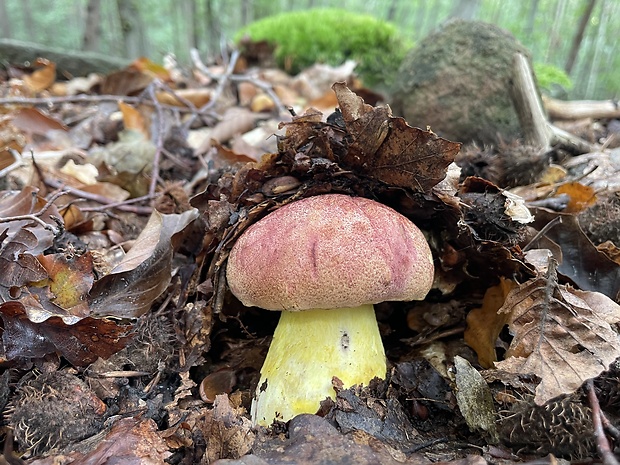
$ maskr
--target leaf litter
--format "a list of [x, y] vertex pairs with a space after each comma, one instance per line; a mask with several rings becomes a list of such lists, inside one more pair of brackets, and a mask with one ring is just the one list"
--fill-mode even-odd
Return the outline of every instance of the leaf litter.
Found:
[[[618, 349], [618, 264], [611, 255], [617, 244], [594, 243], [577, 217], [601, 204], [597, 178], [566, 172], [536, 183], [533, 176], [460, 169], [472, 160], [483, 160], [488, 169], [493, 158], [476, 152], [457, 158], [461, 146], [393, 116], [389, 107], [368, 105], [357, 93], [371, 95], [350, 80], [327, 87], [302, 75], [295, 79], [265, 70], [259, 80], [236, 73], [227, 77], [244, 89], [242, 107], [217, 84], [223, 80], [199, 62], [193, 80], [144, 60], [89, 84], [115, 96], [112, 105], [85, 82], [54, 83], [52, 63], [42, 63], [23, 82], [15, 101], [3, 105], [0, 128], [6, 171], [0, 196], [2, 361], [13, 382], [2, 391], [8, 422], [16, 442], [4, 452], [20, 462], [51, 463], [62, 456], [65, 463], [98, 463], [113, 458], [119, 463], [317, 463], [425, 463], [431, 461], [482, 463], [503, 455], [497, 447], [480, 456], [479, 447], [493, 444], [525, 454], [583, 457], [593, 454], [591, 430], [586, 425], [593, 414], [581, 396], [583, 383], [593, 377], [608, 416], [617, 411]], [[434, 289], [424, 303], [381, 303], [376, 309], [392, 367], [385, 382], [344, 390], [334, 381], [335, 400], [324, 404], [321, 416], [304, 415], [269, 429], [251, 427], [247, 410], [276, 317], [244, 308], [227, 292], [224, 274], [227, 254], [240, 232], [267, 213], [297, 199], [331, 192], [367, 196], [390, 205], [420, 226], [430, 242], [437, 268]], [[288, 118], [281, 110], [306, 95], [326, 105], [324, 112], [310, 107]], [[61, 87], [66, 94], [44, 112], [19, 97], [53, 99]], [[72, 418], [59, 427], [47, 425], [44, 412], [60, 411]], [[83, 413], [70, 415], [78, 395]], [[525, 201], [505, 188], [516, 186]], [[86, 92], [78, 99], [65, 98], [73, 92]], [[484, 420], [471, 415], [484, 407]]]

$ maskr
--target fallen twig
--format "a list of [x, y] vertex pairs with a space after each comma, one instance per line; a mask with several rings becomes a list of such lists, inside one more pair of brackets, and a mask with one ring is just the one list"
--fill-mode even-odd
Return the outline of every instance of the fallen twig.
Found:
[[45, 205], [38, 211], [30, 214], [5, 217], [0, 217], [0, 223], [28, 220], [33, 221], [50, 231], [55, 235], [59, 234], [60, 229], [53, 225], [44, 221], [41, 218], [49, 208], [53, 205], [54, 201], [63, 195], [68, 194], [67, 190], [62, 189], [52, 194], [49, 199], [46, 199]]
[[[65, 194], [69, 194], [99, 203], [104, 205], [103, 210], [111, 208], [115, 208], [122, 211], [131, 212], [140, 215], [149, 215], [152, 211], [152, 207], [148, 206], [138, 206], [130, 205], [131, 203], [150, 199], [150, 196], [141, 197], [136, 199], [132, 199], [120, 202], [114, 200], [107, 197], [95, 194], [78, 189], [69, 187], [58, 181], [50, 179], [44, 179], [44, 183], [50, 187], [55, 188], [62, 188]], [[88, 211], [95, 211], [95, 209], [91, 209]], [[89, 209], [84, 209], [85, 211]]]
[[157, 134], [155, 144], [156, 148], [153, 161], [153, 165], [150, 184], [149, 187], [149, 195], [154, 197], [159, 177], [160, 161], [164, 143], [164, 133], [165, 129], [164, 124], [163, 111], [161, 106], [157, 99], [154, 89], [157, 81], [148, 86], [148, 92], [153, 102], [155, 108], [158, 121], [157, 128]]
[[15, 161], [11, 164], [0, 171], [0, 178], [5, 176], [12, 171], [20, 167], [24, 164], [23, 158], [20, 153], [16, 150], [10, 148], [10, 152], [12, 156], [13, 156]]
[[[235, 64], [238, 59], [239, 55], [238, 51], [233, 52], [227, 71], [231, 70], [230, 74], [225, 73], [221, 76], [214, 75], [201, 60], [199, 53], [197, 49], [191, 49], [190, 53], [194, 66], [200, 71], [219, 83], [217, 84], [221, 84], [225, 75], [227, 81], [238, 83], [241, 82], [247, 82], [262, 90], [269, 96], [278, 110], [280, 116], [286, 115], [290, 117], [290, 112], [289, 108], [285, 106], [275, 92], [272, 85], [254, 76], [232, 74]], [[216, 91], [208, 105], [212, 103], [214, 106], [221, 94]], [[203, 110], [202, 108], [199, 113]]]
[[[93, 95], [79, 94], [81, 95], [57, 97], [38, 97], [34, 98], [28, 97], [14, 97], [0, 98], [0, 105], [47, 105], [55, 105], [63, 103], [83, 103], [87, 104], [105, 102], [117, 102], [121, 101], [134, 104], [145, 103], [143, 104], [154, 106], [154, 103], [150, 101], [144, 101], [142, 97], [136, 96], [112, 95]], [[194, 106], [185, 108], [183, 107], [159, 103], [160, 106], [165, 109], [177, 111], [184, 113], [194, 113], [196, 110]], [[175, 97], [185, 104], [185, 99], [181, 100], [176, 94]]]
[[618, 465], [619, 463], [612, 450], [604, 431], [600, 406], [594, 387], [593, 381], [591, 379], [586, 382], [586, 389], [589, 403], [592, 411], [594, 432], [597, 442], [597, 450], [605, 465]]

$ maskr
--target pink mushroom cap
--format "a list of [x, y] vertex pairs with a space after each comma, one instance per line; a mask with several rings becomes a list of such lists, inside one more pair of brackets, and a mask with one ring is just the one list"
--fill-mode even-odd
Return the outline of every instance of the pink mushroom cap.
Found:
[[404, 216], [387, 206], [369, 199], [338, 194], [328, 194], [303, 199], [283, 206], [249, 227], [239, 238], [230, 252], [227, 268], [227, 280], [233, 294], [246, 306], [255, 306], [270, 310], [286, 310], [293, 311], [350, 307], [389, 301], [422, 300], [431, 288], [434, 274], [433, 258], [428, 243], [420, 230]]

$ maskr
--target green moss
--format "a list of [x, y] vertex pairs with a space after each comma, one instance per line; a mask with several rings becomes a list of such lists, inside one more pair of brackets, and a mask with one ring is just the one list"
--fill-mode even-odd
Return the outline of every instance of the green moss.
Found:
[[357, 72], [367, 85], [388, 88], [391, 84], [400, 64], [411, 44], [401, 36], [394, 25], [378, 20], [368, 15], [362, 15], [339, 9], [314, 9], [283, 13], [256, 21], [239, 31], [236, 36], [236, 42], [246, 35], [255, 41], [265, 40], [275, 45], [275, 57], [279, 66], [294, 74], [317, 62], [339, 65], [349, 58], [359, 62]]
[[572, 88], [573, 84], [569, 76], [561, 69], [556, 66], [544, 63], [534, 63], [533, 68], [539, 86], [541, 90], [548, 92], [554, 91], [554, 87], [559, 86], [565, 90], [568, 90]]

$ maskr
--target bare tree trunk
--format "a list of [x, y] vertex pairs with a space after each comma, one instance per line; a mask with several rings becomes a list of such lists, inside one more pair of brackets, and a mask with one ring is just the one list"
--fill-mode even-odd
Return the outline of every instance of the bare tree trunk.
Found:
[[145, 35], [144, 25], [136, 4], [134, 0], [117, 0], [117, 5], [121, 26], [121, 30], [124, 46], [124, 56], [133, 59], [143, 55], [148, 55], [144, 39]]
[[574, 38], [565, 67], [565, 72], [570, 75], [573, 69], [575, 61], [582, 43], [584, 34], [597, 0], [587, 0], [588, 2], [587, 6], [580, 20], [577, 31]]
[[206, 23], [208, 30], [206, 35], [207, 43], [207, 50], [217, 50], [219, 46], [219, 40], [221, 33], [219, 22], [216, 17], [215, 6], [213, 0], [205, 0], [204, 4], [206, 15]]
[[426, 15], [426, 11], [427, 3], [426, 1], [418, 3], [418, 7], [415, 13], [414, 32], [414, 38], [418, 38], [422, 37], [425, 25]]
[[190, 16], [188, 19], [188, 23], [191, 24], [191, 34], [189, 35], [191, 48], [199, 48], [200, 44], [200, 30], [199, 24], [202, 18], [199, 18], [197, 13], [198, 9], [197, 0], [190, 0], [188, 6]]
[[252, 2], [249, 0], [242, 0], [241, 5], [241, 26], [244, 26], [248, 24], [252, 21]]
[[480, 0], [460, 0], [456, 3], [455, 3], [449, 15], [450, 18], [459, 18], [467, 20], [471, 20], [475, 18], [477, 13], [480, 6]]
[[81, 49], [87, 51], [99, 51], [99, 47], [101, 35], [101, 0], [89, 0], [87, 5], [85, 22]]
[[553, 24], [550, 35], [550, 39], [545, 57], [545, 62], [552, 62], [551, 58], [555, 52], [557, 52], [561, 39], [561, 33], [562, 31], [561, 26], [563, 23], [563, 18], [565, 13], [566, 5], [566, 0], [558, 0], [556, 6], [555, 14]]
[[598, 25], [595, 39], [592, 46], [594, 50], [591, 66], [588, 73], [586, 90], [584, 95], [590, 98], [596, 86], [601, 56], [605, 47], [605, 37], [607, 33], [607, 26], [611, 12], [607, 2], [603, 0], [601, 6], [600, 20]]
[[400, 3], [399, 0], [392, 0], [390, 3], [386, 18], [387, 21], [394, 21], [396, 17], [397, 8], [399, 3]]
[[32, 11], [30, 3], [30, 0], [22, 0], [21, 5], [22, 9], [23, 23], [23, 29], [27, 31], [34, 31], [34, 23], [32, 15]]
[[539, 0], [532, 0], [528, 14], [527, 24], [524, 31], [526, 37], [531, 37], [534, 30], [535, 20], [538, 10]]
[[11, 22], [8, 13], [7, 5], [6, 4], [6, 0], [0, 0], [0, 29], [2, 32], [2, 38], [11, 38]]

